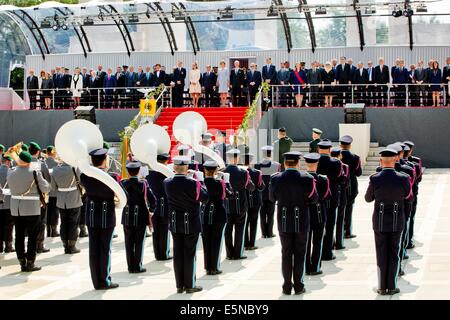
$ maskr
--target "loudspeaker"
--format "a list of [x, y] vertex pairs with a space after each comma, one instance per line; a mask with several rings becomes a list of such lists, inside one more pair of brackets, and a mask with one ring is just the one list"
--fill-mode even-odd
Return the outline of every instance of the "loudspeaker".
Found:
[[74, 119], [83, 119], [91, 122], [95, 124], [96, 124], [96, 117], [95, 110], [94, 106], [78, 106], [74, 111]]
[[363, 103], [359, 103], [355, 104], [347, 104], [344, 106], [345, 118], [345, 123], [365, 123], [366, 121], [365, 108], [365, 104]]

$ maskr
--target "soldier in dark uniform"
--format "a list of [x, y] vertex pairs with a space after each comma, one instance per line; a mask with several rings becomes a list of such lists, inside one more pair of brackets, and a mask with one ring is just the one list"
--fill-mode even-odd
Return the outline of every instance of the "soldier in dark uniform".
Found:
[[122, 215], [122, 223], [124, 230], [126, 254], [128, 269], [128, 273], [142, 273], [147, 271], [142, 266], [143, 254], [144, 248], [146, 229], [150, 222], [150, 214], [156, 209], [156, 199], [146, 180], [140, 181], [138, 175], [141, 167], [141, 163], [136, 161], [132, 161], [126, 164], [127, 171], [130, 177], [130, 179], [122, 180], [121, 184], [127, 194], [127, 205], [124, 207]]
[[405, 174], [395, 170], [395, 165], [398, 152], [392, 149], [387, 148], [380, 151], [382, 170], [374, 174], [370, 178], [369, 185], [364, 199], [368, 202], [375, 201], [372, 221], [375, 235], [375, 243], [379, 282], [377, 292], [381, 295], [387, 294], [392, 295], [400, 292], [397, 283], [398, 273], [400, 266], [400, 249], [401, 235], [404, 228], [405, 221], [404, 202], [412, 197], [412, 186], [409, 177]]
[[413, 185], [413, 193], [414, 197], [412, 205], [411, 212], [409, 231], [409, 241], [407, 249], [411, 249], [415, 247], [413, 238], [414, 234], [414, 223], [417, 206], [417, 202], [419, 190], [419, 184], [422, 179], [422, 159], [412, 154], [414, 146], [414, 144], [411, 140], [402, 142], [410, 148], [408, 152], [405, 148], [404, 159], [409, 161], [415, 165], [416, 171], [416, 179]]
[[339, 199], [338, 192], [338, 187], [343, 181], [343, 169], [342, 162], [336, 159], [330, 158], [330, 150], [332, 146], [331, 140], [325, 139], [318, 143], [320, 156], [317, 171], [318, 174], [322, 174], [327, 176], [329, 180], [331, 193], [331, 199], [327, 201], [327, 215], [324, 240], [323, 239], [322, 260], [325, 261], [329, 261], [336, 258], [333, 253], [334, 232], [337, 214], [338, 200]]
[[[228, 164], [224, 171], [225, 172], [230, 174], [230, 182], [233, 192], [233, 193], [229, 198], [229, 209], [225, 231], [225, 242], [227, 255], [227, 259], [232, 260], [246, 259], [247, 257], [243, 255], [244, 247], [244, 231], [247, 219], [248, 205], [247, 192], [254, 192], [255, 188], [248, 171], [238, 167], [239, 159], [239, 155], [240, 153], [238, 149], [233, 149], [227, 152]], [[234, 242], [233, 239], [233, 228], [234, 230]]]
[[244, 165], [247, 166], [247, 170], [249, 173], [252, 181], [255, 186], [255, 190], [252, 192], [247, 191], [247, 196], [249, 201], [248, 206], [248, 215], [247, 222], [245, 227], [244, 248], [247, 250], [256, 250], [255, 242], [257, 229], [257, 223], [262, 201], [262, 192], [265, 188], [265, 184], [262, 178], [262, 172], [259, 170], [250, 167], [253, 159], [253, 155], [247, 153], [244, 157]]
[[[194, 161], [198, 162], [199, 165], [197, 170], [202, 171], [203, 171], [203, 166], [202, 168], [203, 163], [209, 160], [213, 160], [208, 157], [208, 156], [204, 154], [199, 152], [195, 152], [194, 159]], [[212, 134], [208, 133], [204, 133], [201, 137], [202, 137], [201, 143], [204, 147], [212, 149]]]
[[320, 142], [322, 133], [323, 133], [320, 129], [314, 128], [312, 130], [312, 139], [313, 139], [309, 144], [309, 153], [316, 153], [318, 152], [318, 148], [317, 144]]
[[350, 151], [353, 140], [351, 136], [345, 135], [340, 138], [341, 156], [341, 160], [343, 163], [348, 165], [349, 169], [350, 185], [349, 183], [347, 202], [345, 209], [344, 232], [344, 238], [348, 239], [356, 237], [356, 236], [352, 234], [352, 216], [354, 203], [356, 198], [358, 194], [358, 182], [357, 177], [361, 176], [362, 172], [362, 168], [361, 164], [360, 157]]
[[[161, 261], [173, 259], [170, 255], [169, 219], [168, 202], [164, 187], [164, 181], [167, 177], [158, 171], [150, 170], [146, 178], [150, 188], [156, 198], [156, 208], [152, 217], [153, 233], [152, 232], [153, 242], [153, 249], [156, 260]], [[162, 164], [167, 165], [169, 158], [169, 154], [165, 153], [157, 155], [157, 161]]]
[[[13, 219], [11, 215], [10, 206], [10, 195], [5, 195], [2, 197], [0, 197], [0, 253], [4, 252], [9, 253], [16, 252], [12, 245], [13, 239], [13, 235], [14, 223]], [[0, 174], [0, 189], [4, 189], [7, 184], [7, 177], [11, 171], [11, 164], [13, 160], [9, 156], [0, 155], [1, 159]], [[1, 146], [0, 144], [0, 150], [4, 150]]]
[[308, 237], [308, 243], [306, 257], [306, 262], [305, 266], [307, 275], [317, 275], [322, 274], [321, 265], [321, 258], [322, 250], [326, 219], [326, 202], [331, 196], [328, 178], [324, 175], [317, 174], [317, 167], [320, 156], [318, 153], [310, 153], [303, 156], [305, 160], [307, 173], [313, 176], [315, 180], [318, 196], [319, 197], [317, 203], [312, 204], [309, 206], [310, 218], [310, 229]]
[[[268, 188], [265, 188], [262, 193], [262, 202], [260, 212], [260, 222], [261, 228], [262, 238], [271, 238], [276, 236], [273, 234], [273, 230], [275, 207], [275, 203], [270, 199], [269, 192]], [[273, 146], [264, 146], [261, 148], [263, 155], [263, 160], [259, 163], [255, 164], [254, 169], [262, 171], [262, 178], [265, 185], [268, 186], [270, 181], [271, 175], [277, 173], [281, 171], [281, 164], [277, 162], [272, 160], [272, 156]]]
[[[115, 194], [109, 187], [97, 179], [81, 174], [80, 179], [80, 184], [84, 187], [86, 196], [86, 203], [85, 218], [89, 233], [89, 261], [92, 281], [93, 285], [96, 290], [101, 290], [117, 288], [119, 285], [111, 282], [110, 268], [111, 270], [111, 248], [115, 225], [116, 225], [115, 204], [114, 200]], [[89, 153], [93, 166], [106, 172], [107, 168], [107, 150], [103, 148], [93, 150]]]
[[[51, 176], [48, 168], [45, 162], [41, 157], [41, 148], [39, 144], [35, 142], [29, 142], [29, 152], [32, 156], [32, 162], [31, 166], [34, 170], [42, 172], [42, 175], [49, 184], [51, 181]], [[47, 208], [41, 205], [41, 224], [38, 235], [37, 242], [37, 253], [46, 253], [51, 250], [44, 246], [45, 232], [47, 220]]]
[[206, 188], [200, 184], [201, 182], [187, 176], [190, 159], [184, 156], [179, 156], [173, 158], [175, 174], [174, 178], [167, 178], [164, 182], [165, 191], [167, 195], [169, 207], [169, 227], [172, 233], [174, 243], [173, 246], [173, 259], [177, 293], [193, 293], [201, 291], [202, 287], [196, 287], [196, 249], [200, 231], [201, 231], [200, 208], [200, 202], [208, 202], [208, 194]]
[[213, 159], [205, 162], [203, 166], [205, 174], [204, 183], [209, 196], [208, 202], [204, 203], [202, 223], [202, 237], [204, 256], [204, 265], [207, 275], [217, 275], [223, 273], [219, 269], [222, 244], [227, 216], [225, 205], [225, 201], [226, 197], [232, 194], [231, 188], [229, 187], [229, 183], [223, 173], [217, 174], [218, 164]]
[[180, 156], [186, 156], [190, 158], [190, 162], [188, 168], [189, 170], [200, 171], [200, 170], [202, 167], [198, 161], [194, 160], [194, 157], [192, 156], [191, 155], [190, 147], [186, 145], [179, 145], [177, 149], [179, 157]]
[[80, 176], [80, 172], [66, 163], [62, 163], [53, 169], [51, 180], [52, 189], [56, 195], [56, 205], [59, 210], [61, 217], [60, 235], [65, 250], [65, 254], [75, 254], [80, 252], [80, 250], [76, 248], [76, 244], [78, 236], [78, 225], [80, 217], [80, 209], [83, 205], [81, 198], [82, 194], [82, 190], [79, 182]]
[[296, 294], [301, 294], [305, 292], [304, 284], [305, 258], [307, 247], [308, 234], [310, 226], [310, 217], [309, 206], [317, 202], [318, 196], [316, 189], [315, 179], [309, 174], [299, 172], [299, 160], [302, 153], [296, 152], [289, 152], [284, 154], [285, 164], [286, 171], [273, 175], [270, 182], [270, 195], [274, 202], [277, 202], [277, 220], [282, 249], [282, 272], [284, 280], [283, 287], [283, 294], [290, 295], [293, 286]]
[[[60, 235], [57, 230], [58, 223], [59, 219], [59, 212], [58, 208], [56, 204], [57, 201], [56, 194], [57, 191], [52, 189], [49, 194], [49, 198], [47, 208], [47, 218], [46, 222], [47, 226], [47, 237], [59, 237]], [[56, 155], [54, 146], [48, 145], [45, 150], [47, 157], [45, 161], [46, 166], [49, 170], [49, 172], [58, 166], [59, 162], [55, 159]]]
[[[335, 242], [334, 246], [336, 250], [340, 250], [345, 249], [344, 240], [344, 229], [345, 211], [347, 203], [348, 189], [350, 184], [349, 167], [347, 164], [342, 163], [342, 167], [343, 171], [342, 174], [343, 183], [338, 185], [338, 190], [337, 188], [338, 195], [337, 212], [336, 227], [336, 231]], [[340, 148], [331, 148], [331, 157], [339, 160], [340, 162], [341, 156], [341, 152]]]

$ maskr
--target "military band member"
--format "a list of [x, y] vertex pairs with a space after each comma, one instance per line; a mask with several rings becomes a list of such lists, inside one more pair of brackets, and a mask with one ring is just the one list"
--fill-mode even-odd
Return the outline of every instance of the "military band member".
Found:
[[208, 194], [206, 188], [200, 184], [201, 182], [187, 176], [190, 157], [179, 156], [173, 158], [174, 166], [175, 176], [164, 181], [164, 187], [167, 195], [169, 207], [169, 227], [172, 233], [173, 241], [173, 259], [177, 293], [193, 293], [201, 291], [202, 287], [196, 286], [196, 249], [200, 231], [201, 233], [200, 202], [208, 202]]
[[[34, 170], [41, 171], [43, 178], [49, 183], [51, 182], [51, 178], [49, 170], [45, 162], [41, 160], [40, 153], [41, 153], [41, 149], [40, 145], [35, 142], [29, 142], [29, 152], [32, 157], [32, 162], [31, 166]], [[41, 224], [38, 235], [37, 242], [37, 253], [45, 253], [51, 251], [44, 246], [45, 232], [47, 220], [47, 208], [43, 206], [41, 208]]]
[[218, 130], [217, 131], [215, 138], [215, 143], [213, 148], [215, 152], [219, 154], [225, 163], [226, 163], [226, 152], [230, 150], [231, 146], [231, 145], [226, 143], [226, 132]]
[[413, 238], [414, 234], [414, 225], [415, 217], [417, 206], [417, 202], [419, 190], [419, 184], [422, 179], [423, 168], [422, 170], [422, 162], [421, 158], [413, 155], [413, 149], [415, 145], [412, 141], [404, 141], [403, 143], [411, 149], [408, 151], [405, 150], [404, 159], [414, 163], [416, 170], [416, 180], [413, 186], [413, 193], [414, 197], [412, 205], [411, 212], [409, 231], [409, 241], [407, 249], [411, 249], [415, 247]]
[[344, 238], [348, 239], [356, 237], [356, 236], [352, 234], [352, 216], [354, 203], [356, 198], [358, 194], [358, 182], [357, 177], [361, 176], [362, 172], [361, 160], [359, 156], [351, 152], [351, 145], [353, 141], [352, 137], [348, 135], [345, 135], [340, 138], [341, 156], [341, 160], [344, 164], [348, 165], [349, 169], [350, 185], [349, 183], [347, 202], [345, 209], [344, 232]]
[[126, 164], [126, 168], [130, 178], [120, 182], [127, 194], [127, 205], [124, 207], [122, 215], [122, 224], [124, 229], [126, 254], [128, 269], [128, 273], [142, 273], [147, 271], [142, 267], [146, 229], [150, 222], [150, 216], [156, 207], [156, 199], [146, 180], [139, 181], [138, 175], [141, 168], [141, 163], [137, 161], [133, 161]]
[[318, 153], [310, 153], [303, 156], [305, 160], [307, 173], [313, 176], [315, 180], [318, 195], [318, 199], [317, 203], [309, 205], [310, 221], [310, 228], [308, 236], [308, 241], [305, 268], [306, 274], [311, 275], [318, 275], [322, 274], [321, 265], [321, 258], [323, 241], [326, 219], [326, 202], [330, 199], [331, 195], [328, 178], [324, 175], [317, 174], [317, 167], [320, 156]]
[[[13, 232], [14, 224], [10, 209], [10, 195], [3, 195], [0, 199], [0, 253], [4, 252], [9, 253], [16, 252], [12, 245], [13, 239]], [[8, 189], [7, 181], [7, 177], [11, 169], [11, 164], [12, 160], [10, 157], [1, 155], [0, 178], [0, 189]], [[0, 149], [1, 151], [1, 144]]]
[[190, 158], [189, 169], [189, 170], [198, 171], [201, 169], [201, 166], [199, 162], [193, 159], [195, 158], [191, 155], [191, 148], [187, 145], [179, 145], [177, 149], [179, 157], [180, 156], [186, 156]]
[[[243, 255], [244, 247], [244, 234], [248, 211], [248, 206], [247, 191], [252, 193], [255, 189], [255, 185], [253, 183], [247, 170], [238, 167], [240, 152], [238, 149], [232, 149], [227, 152], [228, 164], [223, 172], [230, 173], [230, 182], [233, 193], [228, 199], [229, 209], [225, 231], [225, 242], [227, 255], [227, 259], [232, 260], [246, 259], [247, 257]], [[234, 230], [234, 241], [233, 238], [233, 228]]]
[[312, 131], [312, 139], [313, 139], [309, 144], [309, 153], [316, 153], [318, 152], [318, 148], [317, 144], [321, 141], [322, 130], [315, 128], [313, 128]]
[[[47, 237], [59, 237], [60, 235], [57, 230], [58, 223], [59, 219], [59, 213], [58, 208], [56, 204], [57, 199], [56, 198], [56, 192], [58, 191], [52, 189], [49, 194], [49, 198], [47, 208], [47, 222], [46, 220], [47, 228]], [[60, 163], [55, 159], [56, 155], [55, 147], [50, 145], [45, 148], [47, 157], [45, 160], [45, 163], [50, 172]]]
[[[93, 286], [97, 290], [103, 290], [117, 288], [119, 285], [111, 281], [111, 263], [111, 249], [114, 230], [116, 224], [115, 205], [114, 199], [115, 194], [107, 185], [96, 179], [81, 173], [80, 182], [85, 189], [86, 199], [85, 220], [88, 228], [89, 244], [89, 262]], [[91, 161], [93, 166], [103, 171], [107, 172], [107, 150], [103, 148], [90, 151]]]
[[[17, 167], [8, 174], [7, 181], [11, 194], [10, 206], [15, 226], [15, 245], [17, 257], [20, 263], [21, 271], [26, 272], [38, 271], [42, 267], [35, 266], [35, 262], [37, 250], [37, 238], [42, 226], [41, 213], [41, 200], [42, 194], [50, 191], [50, 184], [44, 179], [41, 171], [32, 169], [30, 165], [33, 159], [30, 153], [26, 152], [20, 152]], [[25, 231], [28, 235], [27, 249], [25, 252]]]
[[[268, 187], [262, 191], [262, 200], [260, 212], [260, 224], [261, 228], [262, 238], [271, 238], [276, 236], [273, 234], [273, 230], [275, 207], [275, 203], [270, 199]], [[270, 181], [271, 175], [277, 173], [281, 171], [281, 164], [278, 162], [272, 160], [273, 146], [264, 146], [260, 149], [262, 150], [263, 160], [259, 163], [255, 164], [254, 169], [262, 171], [262, 178], [265, 185], [268, 186]]]
[[248, 206], [248, 215], [247, 222], [245, 227], [244, 248], [247, 250], [256, 250], [257, 248], [255, 244], [257, 229], [258, 218], [260, 211], [262, 200], [262, 192], [265, 188], [264, 182], [262, 178], [262, 171], [252, 168], [251, 166], [253, 159], [253, 155], [247, 153], [244, 157], [244, 166], [247, 166], [247, 170], [249, 173], [252, 181], [255, 186], [255, 190], [252, 192], [247, 191], [247, 196], [249, 201]]
[[[158, 171], [150, 170], [146, 178], [147, 181], [156, 199], [156, 207], [153, 215], [151, 218], [153, 229], [152, 238], [153, 236], [153, 249], [156, 260], [163, 261], [172, 259], [170, 252], [169, 216], [168, 202], [166, 193], [164, 189], [164, 181], [167, 177]], [[169, 153], [165, 153], [157, 155], [157, 161], [163, 165], [167, 165], [169, 160]]]
[[63, 162], [52, 170], [51, 181], [52, 189], [56, 195], [56, 206], [59, 210], [61, 218], [60, 233], [61, 239], [63, 243], [65, 254], [75, 254], [81, 252], [76, 246], [78, 236], [78, 225], [80, 217], [81, 208], [83, 204], [81, 199], [82, 193], [81, 187], [79, 183], [80, 179], [80, 172], [66, 163]]
[[[337, 191], [338, 193], [337, 197], [338, 197], [337, 209], [336, 230], [335, 241], [334, 246], [336, 250], [340, 250], [345, 249], [344, 240], [344, 231], [345, 209], [347, 204], [348, 190], [350, 182], [349, 171], [349, 166], [343, 163], [342, 164], [342, 173], [343, 183], [338, 185]], [[341, 157], [341, 152], [340, 148], [331, 148], [331, 157], [336, 159], [340, 161]]]
[[397, 281], [400, 264], [400, 248], [401, 236], [406, 219], [405, 217], [404, 206], [405, 201], [412, 197], [412, 186], [409, 177], [405, 174], [395, 170], [395, 165], [398, 153], [393, 149], [387, 148], [380, 151], [382, 171], [374, 174], [370, 177], [369, 185], [364, 199], [368, 202], [375, 201], [372, 220], [375, 237], [375, 244], [378, 273], [378, 288], [377, 292], [381, 295], [391, 295], [401, 292], [397, 285]]
[[299, 172], [299, 161], [301, 153], [293, 151], [284, 154], [284, 164], [286, 169], [284, 172], [273, 175], [270, 182], [270, 195], [274, 202], [277, 202], [277, 222], [282, 248], [282, 272], [284, 280], [283, 287], [283, 294], [290, 295], [293, 287], [296, 294], [301, 294], [305, 292], [304, 284], [305, 260], [310, 220], [309, 206], [317, 202], [318, 196], [314, 178], [309, 174]]
[[324, 139], [318, 143], [320, 156], [317, 171], [318, 174], [322, 174], [327, 176], [330, 182], [331, 198], [327, 203], [327, 215], [324, 240], [323, 239], [322, 260], [325, 261], [333, 260], [336, 258], [333, 253], [334, 233], [336, 221], [339, 195], [338, 191], [338, 187], [343, 181], [343, 173], [342, 162], [336, 159], [330, 158], [332, 143], [329, 139]]
[[220, 269], [220, 260], [222, 244], [227, 216], [225, 205], [225, 201], [226, 197], [231, 195], [232, 191], [226, 178], [222, 173], [217, 173], [218, 165], [216, 161], [212, 160], [208, 160], [203, 165], [205, 176], [204, 181], [209, 197], [208, 201], [204, 203], [202, 223], [202, 237], [204, 256], [204, 265], [207, 275], [217, 275], [223, 273]]

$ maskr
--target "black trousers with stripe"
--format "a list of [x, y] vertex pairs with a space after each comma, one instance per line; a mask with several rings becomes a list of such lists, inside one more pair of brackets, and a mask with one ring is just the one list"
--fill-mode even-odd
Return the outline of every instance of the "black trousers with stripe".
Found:
[[244, 247], [248, 248], [249, 247], [254, 247], [255, 245], [256, 236], [257, 230], [258, 217], [260, 210], [261, 206], [256, 206], [258, 207], [249, 208], [248, 211], [248, 215], [245, 230]]
[[206, 271], [215, 271], [219, 270], [220, 266], [220, 254], [224, 232], [225, 224], [214, 224], [208, 225], [204, 224], [202, 227], [202, 239], [204, 255], [204, 267]]
[[337, 211], [336, 226], [335, 243], [335, 247], [339, 248], [340, 247], [344, 247], [344, 228], [345, 220], [346, 208], [346, 204], [338, 206]]
[[295, 291], [300, 291], [304, 286], [304, 270], [306, 254], [308, 234], [307, 232], [295, 233], [287, 233], [281, 232], [280, 236], [282, 251], [282, 274], [284, 279], [283, 290], [291, 291], [293, 286]]
[[124, 230], [125, 242], [126, 256], [129, 273], [130, 272], [138, 271], [142, 270], [143, 251], [147, 226], [139, 226], [135, 227], [127, 226], [123, 226]]
[[173, 241], [173, 261], [176, 284], [176, 288], [185, 288], [189, 289], [196, 287], [196, 254], [197, 244], [199, 237], [199, 233], [188, 234], [172, 233]]
[[310, 231], [308, 235], [308, 239], [306, 255], [306, 262], [305, 267], [307, 273], [320, 271], [321, 265], [321, 259], [323, 242], [325, 227], [324, 223], [313, 222], [311, 218]]
[[325, 226], [325, 233], [323, 241], [322, 258], [323, 259], [331, 260], [333, 253], [334, 231], [336, 223], [337, 215], [337, 207], [335, 204], [331, 204], [330, 208], [327, 208], [327, 220]]
[[275, 211], [275, 203], [270, 201], [264, 200], [263, 199], [262, 205], [260, 211], [260, 220], [262, 236], [264, 237], [268, 237], [273, 236], [274, 215]]
[[154, 215], [152, 217], [153, 231], [152, 235], [153, 243], [153, 248], [156, 261], [157, 260], [168, 260], [170, 253], [170, 246], [169, 225], [166, 219], [162, 217]]
[[88, 227], [89, 239], [89, 262], [92, 282], [95, 289], [99, 289], [110, 286], [111, 282], [111, 278], [110, 274], [111, 268], [111, 250], [114, 227], [105, 229], [95, 228]]
[[398, 274], [400, 267], [400, 244], [402, 232], [396, 232], [388, 233], [375, 231], [375, 238], [376, 256], [378, 271], [378, 281], [379, 279], [378, 289], [384, 290], [388, 289], [392, 290], [396, 288], [396, 285]]
[[[239, 215], [235, 214], [229, 216], [225, 229], [225, 237], [226, 253], [228, 258], [235, 259], [239, 259], [243, 255], [244, 235], [245, 227], [247, 216], [247, 212], [243, 213], [241, 212]], [[234, 230], [234, 240], [233, 237], [233, 228]]]
[[356, 200], [348, 200], [348, 201], [345, 208], [344, 227], [344, 232], [345, 236], [349, 236], [352, 235], [352, 217], [354, 202]]

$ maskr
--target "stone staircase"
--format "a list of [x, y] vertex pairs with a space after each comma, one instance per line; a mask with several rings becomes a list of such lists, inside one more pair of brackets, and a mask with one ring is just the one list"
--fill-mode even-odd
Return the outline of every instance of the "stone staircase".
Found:
[[[380, 148], [378, 142], [371, 142], [368, 156], [366, 160], [367, 161], [363, 168], [363, 175], [370, 175], [374, 173], [379, 164], [379, 159], [378, 152]], [[291, 149], [293, 151], [298, 151], [304, 153], [309, 153], [309, 142], [294, 142]], [[338, 147], [340, 143], [336, 142], [333, 142], [333, 147]], [[301, 167], [304, 168], [304, 161], [305, 160], [301, 159]]]

